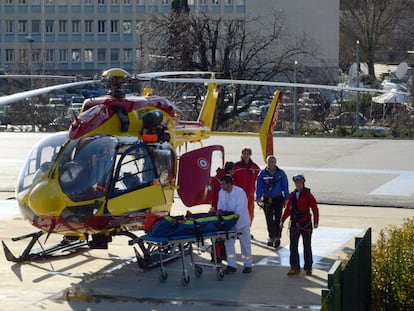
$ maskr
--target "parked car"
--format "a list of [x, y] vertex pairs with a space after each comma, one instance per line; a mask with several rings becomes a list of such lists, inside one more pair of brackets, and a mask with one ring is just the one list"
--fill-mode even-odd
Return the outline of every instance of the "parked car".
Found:
[[[335, 117], [329, 118], [326, 119], [327, 123], [330, 128], [334, 128], [338, 126], [352, 126], [356, 125], [357, 112], [344, 112]], [[361, 113], [359, 113], [358, 116], [359, 117], [358, 122], [359, 125], [362, 126], [366, 125], [367, 121], [366, 117]]]
[[59, 131], [64, 130], [68, 130], [73, 120], [73, 115], [72, 117], [68, 116], [63, 116], [65, 117], [59, 117], [54, 119], [53, 122], [49, 123], [49, 127], [51, 130], [55, 130]]
[[6, 125], [10, 124], [10, 116], [5, 112], [0, 112], [0, 125]]

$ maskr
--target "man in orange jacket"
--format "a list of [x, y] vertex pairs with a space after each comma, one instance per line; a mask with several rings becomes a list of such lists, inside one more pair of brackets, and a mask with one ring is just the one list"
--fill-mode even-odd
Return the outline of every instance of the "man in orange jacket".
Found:
[[260, 167], [255, 163], [251, 160], [252, 150], [248, 147], [244, 147], [241, 151], [241, 160], [235, 163], [233, 172], [234, 184], [244, 190], [247, 196], [248, 202], [248, 207], [250, 219], [250, 224], [251, 226], [254, 216], [254, 209], [256, 185], [256, 180], [258, 175], [260, 171]]
[[[299, 237], [302, 236], [304, 252], [304, 268], [307, 275], [312, 275], [312, 267], [313, 261], [311, 243], [311, 239], [313, 228], [318, 228], [319, 220], [319, 211], [315, 197], [311, 194], [310, 189], [305, 187], [305, 177], [301, 173], [292, 177], [295, 184], [295, 190], [289, 194], [287, 204], [282, 217], [280, 227], [283, 228], [283, 223], [290, 215], [290, 269], [288, 273], [289, 276], [299, 275], [300, 271], [300, 265], [298, 249], [298, 245]], [[312, 219], [311, 210], [313, 215], [313, 226], [312, 223]]]

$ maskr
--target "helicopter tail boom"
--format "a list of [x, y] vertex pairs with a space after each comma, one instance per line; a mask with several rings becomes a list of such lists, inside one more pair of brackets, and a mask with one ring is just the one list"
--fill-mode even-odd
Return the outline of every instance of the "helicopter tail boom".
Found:
[[276, 125], [278, 117], [280, 105], [282, 98], [282, 94], [279, 90], [274, 93], [274, 96], [259, 133], [260, 140], [263, 158], [266, 163], [267, 156], [274, 154], [273, 135]]

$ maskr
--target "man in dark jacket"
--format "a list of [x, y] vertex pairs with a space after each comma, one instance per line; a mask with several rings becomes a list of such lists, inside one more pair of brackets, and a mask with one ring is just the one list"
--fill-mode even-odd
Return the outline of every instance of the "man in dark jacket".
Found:
[[277, 161], [275, 156], [271, 155], [267, 157], [267, 167], [261, 171], [257, 179], [256, 194], [256, 199], [259, 206], [262, 206], [265, 214], [269, 239], [267, 244], [276, 248], [280, 246], [281, 231], [280, 224], [283, 208], [287, 201], [287, 198], [289, 194], [287, 174], [276, 165]]
[[[298, 245], [299, 237], [302, 236], [304, 252], [304, 268], [307, 275], [312, 275], [312, 267], [313, 261], [311, 245], [311, 239], [313, 228], [318, 228], [319, 220], [319, 213], [315, 197], [311, 194], [310, 189], [305, 187], [305, 177], [301, 174], [293, 176], [293, 180], [295, 183], [295, 190], [289, 194], [288, 201], [284, 212], [282, 216], [281, 227], [283, 227], [283, 223], [290, 215], [290, 269], [288, 272], [288, 276], [292, 276], [300, 274], [300, 265], [298, 249]], [[312, 219], [311, 210], [313, 215], [313, 226], [312, 223]]]

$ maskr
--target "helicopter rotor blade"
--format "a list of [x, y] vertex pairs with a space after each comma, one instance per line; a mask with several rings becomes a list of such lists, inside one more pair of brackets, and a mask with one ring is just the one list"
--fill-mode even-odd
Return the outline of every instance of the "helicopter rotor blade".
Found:
[[90, 80], [86, 81], [82, 81], [62, 84], [51, 86], [46, 87], [28, 91], [26, 91], [0, 97], [0, 106], [5, 105], [7, 105], [17, 101], [26, 99], [27, 98], [38, 96], [57, 90], [64, 89], [72, 87], [87, 85], [96, 83], [100, 81], [101, 80]]
[[149, 80], [156, 79], [160, 77], [183, 75], [211, 75], [217, 74], [217, 72], [205, 71], [173, 71], [169, 72], [153, 72], [137, 74], [136, 76], [138, 79], [145, 80]]
[[57, 79], [70, 80], [79, 79], [79, 77], [75, 76], [71, 76], [51, 75], [12, 75], [6, 74], [8, 75], [0, 75], [0, 79], [19, 79], [30, 78], [49, 79]]
[[[255, 85], [281, 87], [297, 87], [319, 89], [324, 89], [338, 91], [360, 92], [383, 93], [387, 93], [391, 92], [386, 90], [363, 88], [332, 85], [313, 84], [284, 82], [264, 81], [242, 80], [220, 79], [189, 78], [161, 78], [157, 81], [169, 82], [182, 83], [205, 83], [226, 84], [233, 85], [231, 84], [248, 85]], [[408, 94], [405, 92], [396, 91], [395, 93], [402, 94]]]

